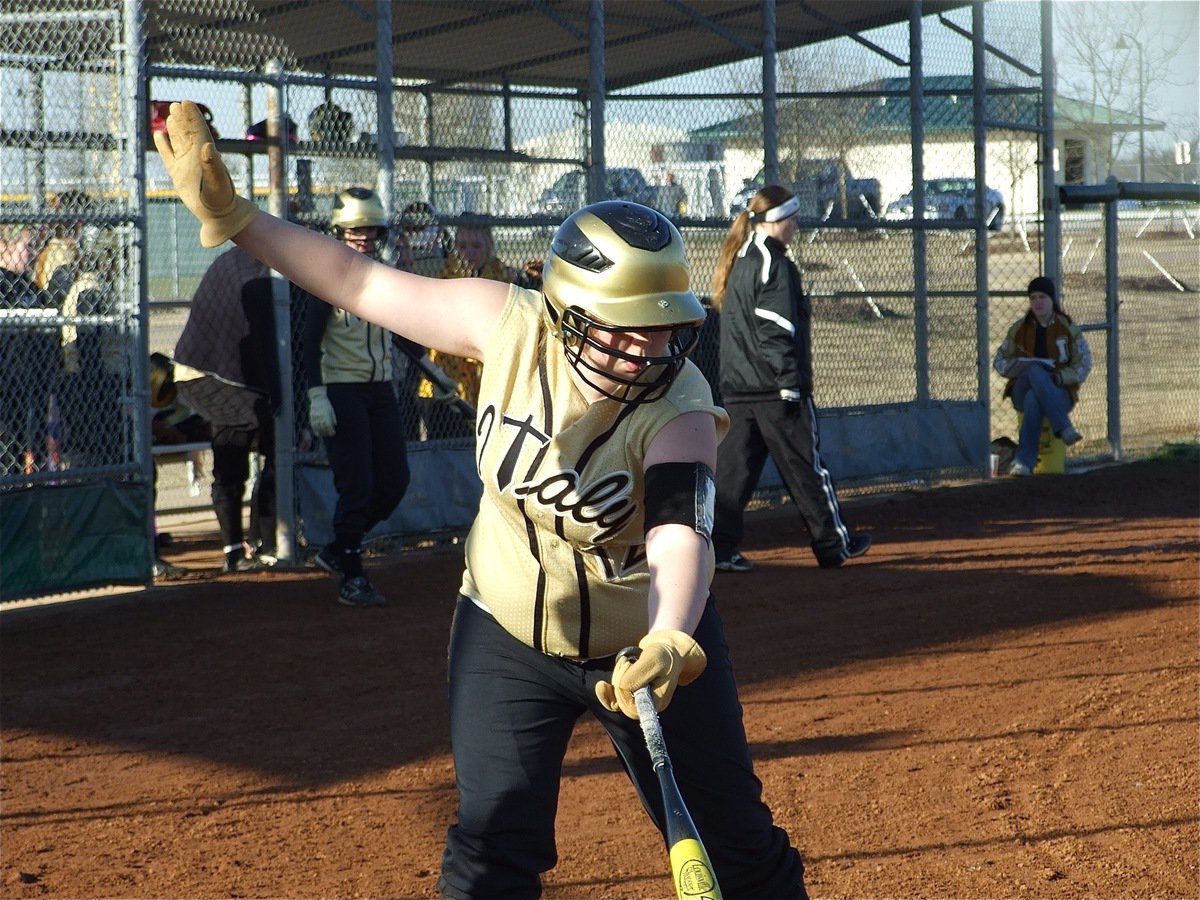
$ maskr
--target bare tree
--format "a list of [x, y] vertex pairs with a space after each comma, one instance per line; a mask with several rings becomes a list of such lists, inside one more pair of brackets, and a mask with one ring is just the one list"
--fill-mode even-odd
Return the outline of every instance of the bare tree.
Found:
[[1061, 48], [1058, 93], [1092, 105], [1096, 111], [1092, 121], [1071, 123], [1089, 138], [1096, 152], [1096, 172], [1112, 173], [1115, 161], [1126, 149], [1127, 142], [1138, 140], [1139, 128], [1128, 125], [1131, 119], [1136, 122], [1140, 110], [1147, 119], [1162, 119], [1166, 114], [1160, 107], [1160, 92], [1151, 89], [1156, 84], [1172, 84], [1172, 65], [1189, 36], [1170, 25], [1164, 17], [1164, 4], [1133, 2], [1056, 3], [1055, 40]]
[[[849, 152], [868, 143], [866, 118], [870, 109], [879, 100], [869, 96], [849, 96], [844, 94], [821, 97], [804, 97], [780, 103], [780, 157], [788, 157], [795, 163], [815, 155], [835, 159], [840, 173], [851, 172], [848, 160]], [[827, 43], [805, 47], [780, 56], [779, 87], [780, 93], [847, 90], [882, 77], [880, 61], [874, 57], [864, 60], [858, 49]], [[838, 176], [837, 218], [846, 219], [852, 206], [859, 198], [847, 196], [847, 178]]]
[[[877, 99], [871, 96], [849, 96], [838, 92], [851, 90], [881, 76], [879, 60], [862, 61], [844, 42], [827, 42], [809, 45], [779, 54], [776, 89], [779, 96], [777, 107], [778, 158], [781, 180], [799, 193], [815, 188], [816, 160], [833, 160], [838, 173], [849, 173], [848, 155], [868, 142], [867, 114]], [[846, 178], [834, 175], [838, 182], [838, 195], [835, 199], [837, 218], [847, 218], [849, 210], [857, 204], [859, 198], [847, 196]], [[761, 130], [762, 106], [760, 101], [747, 99], [744, 103], [746, 125]], [[761, 84], [754, 73], [738, 72], [733, 81], [743, 91], [761, 91]]]
[[[1024, 216], [1037, 213], [1037, 200], [1021, 189], [1040, 163], [1039, 132], [1041, 121], [1040, 85], [1035, 87], [1013, 68], [1007, 56], [1035, 65], [1040, 46], [1039, 17], [1031, 14], [1028, 6], [1010, 5], [997, 12], [987, 22], [986, 35], [988, 43], [1001, 49], [1004, 54], [986, 54], [984, 60], [988, 89], [985, 118], [1001, 125], [989, 124], [986, 157], [988, 166], [987, 183], [1005, 193], [1007, 212], [1003, 219], [1003, 227], [1014, 232]], [[1030, 199], [1034, 208], [1025, 209]]]

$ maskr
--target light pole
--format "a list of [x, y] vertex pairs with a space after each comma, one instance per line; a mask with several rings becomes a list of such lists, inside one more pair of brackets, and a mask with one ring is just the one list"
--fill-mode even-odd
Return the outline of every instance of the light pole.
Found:
[[1136, 48], [1138, 56], [1138, 106], [1139, 128], [1139, 179], [1144, 184], [1146, 180], [1145, 163], [1145, 132], [1144, 99], [1145, 95], [1143, 49], [1142, 43], [1131, 35], [1122, 33], [1114, 49], [1123, 50], [1131, 49], [1129, 42]]

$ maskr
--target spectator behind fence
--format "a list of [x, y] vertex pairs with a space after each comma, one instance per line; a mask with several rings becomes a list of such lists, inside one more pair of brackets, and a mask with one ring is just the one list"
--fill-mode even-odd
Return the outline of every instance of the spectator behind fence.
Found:
[[[323, 440], [337, 495], [332, 524], [335, 538], [314, 557], [317, 565], [340, 578], [337, 602], [350, 607], [386, 606], [386, 599], [376, 590], [365, 573], [362, 561], [363, 538], [375, 525], [387, 519], [402, 500], [409, 483], [405, 430], [393, 382], [391, 334], [385, 329], [310, 295], [306, 296], [303, 351], [308, 393], [311, 431]], [[335, 196], [330, 224], [337, 239], [360, 253], [378, 260], [390, 234], [381, 198], [367, 187], [350, 187]]]
[[0, 224], [0, 475], [35, 472], [48, 467], [47, 426], [52, 390], [60, 366], [59, 341], [56, 327], [38, 325], [38, 319], [56, 315], [58, 311], [45, 293], [36, 286], [31, 276], [36, 253], [36, 231], [26, 224]]
[[[155, 352], [150, 355], [149, 371], [152, 443], [156, 446], [209, 443], [212, 436], [210, 424], [179, 399], [174, 379], [173, 362], [164, 354]], [[169, 533], [159, 533], [156, 520], [154, 534], [154, 561], [152, 569], [155, 580], [173, 580], [185, 576], [186, 570], [163, 559], [161, 555], [163, 548], [171, 543]], [[196, 488], [192, 495], [199, 495], [198, 484], [195, 479], [202, 451], [193, 448], [187, 452], [189, 480]], [[157, 511], [157, 479], [158, 469], [156, 464], [153, 473], [155, 505]]]
[[80, 240], [84, 231], [86, 218], [94, 208], [94, 202], [85, 192], [74, 190], [67, 190], [56, 195], [50, 205], [51, 212], [74, 217], [69, 219], [55, 221], [50, 227], [35, 264], [34, 279], [38, 287], [46, 291], [54, 305], [60, 306], [71, 283], [80, 258]]
[[1027, 289], [1029, 309], [1009, 330], [994, 355], [993, 368], [1007, 380], [1003, 394], [1022, 415], [1018, 445], [1009, 472], [1016, 477], [1029, 476], [1036, 467], [1043, 419], [1048, 420], [1053, 433], [1069, 447], [1083, 439], [1070, 420], [1070, 413], [1077, 402], [1079, 389], [1092, 368], [1091, 352], [1082, 331], [1062, 309], [1054, 282], [1044, 275], [1031, 280]]
[[440, 271], [451, 254], [452, 242], [447, 232], [441, 226], [436, 208], [430, 202], [417, 200], [408, 204], [402, 212], [400, 218], [401, 232], [409, 246], [413, 257], [413, 272], [420, 275], [433, 276]]
[[[452, 253], [436, 277], [446, 279], [476, 277], [496, 281], [514, 283], [522, 287], [541, 289], [542, 260], [530, 259], [520, 271], [506, 264], [495, 255], [493, 233], [489, 224], [466, 216], [463, 221], [457, 228]], [[473, 425], [437, 405], [448, 399], [430, 381], [423, 381], [420, 387], [422, 415], [427, 424], [428, 436], [432, 438], [466, 436], [473, 434]], [[473, 407], [477, 407], [482, 364], [476, 360], [430, 351], [429, 356], [458, 387], [458, 395]]]
[[[281, 399], [276, 351], [272, 283], [267, 267], [236, 247], [219, 256], [208, 268], [192, 298], [188, 318], [174, 351], [175, 379], [179, 394], [188, 405], [210, 423], [212, 430], [212, 501], [221, 535], [224, 573], [251, 571], [275, 560], [274, 415]], [[251, 456], [256, 451], [262, 455], [262, 467], [252, 490], [249, 541], [245, 538], [242, 509]]]
[[57, 393], [61, 405], [63, 454], [70, 467], [114, 465], [127, 458], [135, 420], [125, 402], [132, 396], [131, 371], [127, 362], [125, 336], [116, 320], [106, 322], [100, 317], [116, 317], [120, 303], [116, 285], [121, 253], [117, 234], [93, 225], [86, 225], [77, 240], [75, 261], [58, 268], [51, 277], [56, 290], [63, 291], [61, 313], [68, 322], [61, 328], [62, 370]]
[[788, 245], [796, 233], [799, 202], [790, 191], [775, 184], [759, 190], [729, 228], [714, 276], [714, 305], [721, 313], [720, 346], [720, 389], [731, 426], [718, 454], [716, 507], [713, 537], [718, 571], [747, 572], [753, 565], [738, 550], [743, 534], [743, 516], [769, 453], [810, 535], [812, 550], [821, 568], [835, 568], [867, 551], [871, 541], [868, 534], [851, 532], [844, 523], [832, 479], [820, 456], [817, 414], [812, 400], [811, 301], [803, 289], [800, 271], [788, 254]]
[[661, 187], [659, 204], [663, 213], [673, 218], [677, 218], [687, 213], [687, 203], [686, 194], [682, 186], [678, 183], [674, 172], [667, 171], [663, 177], [663, 183]]

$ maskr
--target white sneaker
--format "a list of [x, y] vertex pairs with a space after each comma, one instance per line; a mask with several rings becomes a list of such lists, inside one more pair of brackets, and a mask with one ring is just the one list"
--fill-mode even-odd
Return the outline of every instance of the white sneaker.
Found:
[[1014, 461], [1010, 467], [1009, 474], [1013, 477], [1026, 477], [1032, 475], [1030, 468], [1024, 464], [1016, 461]]

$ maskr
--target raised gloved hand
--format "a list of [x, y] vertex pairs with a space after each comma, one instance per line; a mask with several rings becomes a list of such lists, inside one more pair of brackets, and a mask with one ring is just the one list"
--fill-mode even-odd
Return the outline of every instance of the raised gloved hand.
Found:
[[333, 436], [336, 431], [337, 418], [332, 405], [328, 398], [327, 390], [324, 384], [308, 388], [309, 408], [309, 418], [313, 433], [320, 437], [325, 438]]
[[636, 658], [623, 652], [617, 656], [611, 682], [599, 682], [596, 686], [596, 694], [602, 705], [611, 712], [621, 711], [630, 718], [639, 719], [633, 692], [640, 688], [649, 685], [656, 709], [661, 712], [669, 705], [677, 686], [692, 683], [703, 671], [707, 662], [705, 653], [696, 641], [684, 632], [673, 630], [660, 630], [649, 633], [639, 641], [640, 654]]
[[171, 103], [166, 134], [156, 131], [153, 136], [157, 148], [183, 202], [201, 222], [201, 242], [206, 248], [218, 246], [245, 228], [259, 212], [255, 204], [236, 193], [227, 169], [215, 147], [212, 136], [204, 117], [192, 101]]

